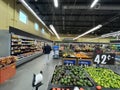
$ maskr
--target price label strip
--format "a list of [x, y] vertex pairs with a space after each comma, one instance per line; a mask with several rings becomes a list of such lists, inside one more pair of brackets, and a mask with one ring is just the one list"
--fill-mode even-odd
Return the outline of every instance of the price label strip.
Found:
[[93, 63], [96, 64], [109, 65], [114, 65], [115, 63], [115, 54], [96, 54], [95, 56], [94, 54]]

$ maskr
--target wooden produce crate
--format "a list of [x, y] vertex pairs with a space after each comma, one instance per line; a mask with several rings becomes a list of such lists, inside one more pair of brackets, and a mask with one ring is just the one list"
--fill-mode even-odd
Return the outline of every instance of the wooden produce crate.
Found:
[[6, 76], [5, 73], [6, 67], [2, 67], [4, 68], [0, 68], [0, 84], [4, 83], [5, 81]]
[[10, 65], [8, 69], [9, 71], [9, 78], [12, 78], [16, 73], [16, 64], [14, 63]]
[[86, 66], [84, 65], [91, 66], [93, 64], [92, 59], [78, 59], [77, 65], [81, 65]]
[[4, 66], [5, 67], [0, 68], [0, 84], [1, 84], [13, 77], [16, 73], [16, 63], [12, 63], [12, 64]]
[[77, 65], [77, 58], [73, 57], [75, 58], [69, 57], [71, 58], [63, 58], [62, 60], [62, 64], [64, 65], [68, 65], [66, 64], [71, 65], [69, 64], [73, 65]]

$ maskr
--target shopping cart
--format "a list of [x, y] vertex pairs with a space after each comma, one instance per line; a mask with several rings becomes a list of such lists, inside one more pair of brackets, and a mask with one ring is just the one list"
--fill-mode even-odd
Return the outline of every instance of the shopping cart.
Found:
[[[40, 71], [40, 73], [36, 75], [37, 74], [33, 74], [33, 78], [32, 83], [33, 90], [39, 90], [39, 87], [43, 85], [42, 80], [43, 80], [42, 71]], [[38, 80], [36, 82], [36, 76]]]

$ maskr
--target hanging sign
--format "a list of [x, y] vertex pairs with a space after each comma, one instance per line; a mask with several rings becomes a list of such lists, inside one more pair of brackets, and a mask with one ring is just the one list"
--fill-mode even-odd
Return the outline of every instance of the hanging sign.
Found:
[[114, 65], [115, 61], [115, 54], [107, 53], [109, 54], [98, 54], [94, 55], [93, 62], [94, 64], [98, 64], [109, 65]]

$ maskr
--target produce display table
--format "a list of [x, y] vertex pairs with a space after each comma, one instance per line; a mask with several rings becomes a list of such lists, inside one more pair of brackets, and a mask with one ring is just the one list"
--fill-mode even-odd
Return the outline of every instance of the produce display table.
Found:
[[[95, 76], [99, 74], [99, 72], [96, 72], [96, 74], [94, 73], [95, 71], [94, 70], [98, 70], [99, 71], [100, 70], [100, 73], [102, 73], [103, 70], [105, 74], [105, 71], [107, 71], [108, 70], [108, 73], [106, 73], [106, 75], [108, 75], [109, 76], [109, 74], [115, 76], [118, 74], [114, 73], [114, 71], [112, 71], [110, 69], [106, 69], [106, 68], [95, 68], [93, 67], [92, 69], [91, 68], [89, 69], [89, 66], [88, 69], [87, 68], [82, 68], [78, 66], [65, 66], [65, 65], [60, 65], [60, 66], [58, 66], [55, 69], [54, 73], [53, 74], [52, 78], [51, 79], [48, 86], [48, 89], [47, 90], [73, 90], [74, 87], [76, 86], [78, 86], [79, 88], [84, 88], [84, 90], [96, 90], [97, 83], [95, 83], [95, 80], [94, 80], [95, 78], [94, 77], [91, 77], [91, 74], [93, 74]], [[92, 86], [88, 86], [89, 84], [87, 85], [87, 83], [82, 86], [81, 87], [82, 83], [79, 83], [78, 81], [80, 80], [80, 82], [81, 82], [82, 78], [85, 78], [85, 77], [90, 78], [88, 79], [92, 83]], [[74, 84], [74, 81], [71, 81], [73, 79], [69, 78], [69, 76], [71, 73], [69, 72], [69, 70], [72, 70], [71, 72], [74, 74], [73, 76], [75, 75], [76, 77], [74, 77], [75, 78], [77, 77], [77, 74], [79, 74], [80, 73], [80, 75], [78, 75], [78, 76], [83, 76], [83, 77], [81, 77], [75, 80], [75, 84]], [[110, 88], [110, 87], [109, 88], [102, 87], [102, 90], [120, 90], [120, 88]], [[101, 76], [103, 76], [104, 79], [107, 80], [107, 78], [104, 78], [105, 76], [104, 74], [100, 74]], [[113, 87], [119, 87], [119, 86], [117, 86], [114, 84]], [[70, 82], [72, 82], [73, 85], [69, 85]], [[118, 78], [119, 79], [120, 76], [119, 75], [117, 76]], [[84, 79], [83, 80], [82, 82], [86, 82], [86, 81], [84, 81]], [[66, 81], [64, 81], [64, 80], [67, 80], [67, 83], [66, 83]], [[110, 83], [108, 82], [108, 85], [110, 85]], [[114, 82], [111, 82], [112, 85]], [[92, 72], [91, 74], [88, 73]], [[81, 69], [83, 72], [81, 72]], [[70, 82], [69, 82], [69, 79], [70, 79]], [[75, 85], [75, 84], [78, 84], [78, 85]], [[107, 84], [105, 83], [104, 85]], [[64, 75], [63, 73], [65, 73]], [[99, 79], [100, 77], [98, 77]], [[63, 81], [62, 79], [64, 79]], [[77, 81], [78, 83], [76, 83]], [[66, 84], [65, 86], [64, 84]], [[113, 74], [116, 74], [116, 75]], [[78, 70], [76, 71], [76, 70]], [[112, 72], [110, 73], [110, 72]], [[65, 75], [65, 77], [64, 76]], [[109, 77], [109, 78], [111, 78]], [[61, 78], [63, 78], [61, 79]], [[112, 78], [112, 79], [114, 79]], [[56, 81], [58, 81], [56, 82]], [[118, 83], [119, 84], [119, 82]], [[62, 83], [60, 84], [60, 83]], [[67, 85], [67, 84], [69, 84]], [[80, 71], [80, 72], [79, 71]], [[93, 71], [93, 72], [92, 71]], [[94, 74], [95, 74], [95, 75]], [[72, 76], [71, 76], [72, 77]], [[100, 79], [101, 80], [101, 79]], [[120, 80], [119, 80], [120, 81]], [[62, 84], [63, 84], [63, 85]], [[86, 86], [85, 86], [86, 85]], [[54, 89], [53, 89], [54, 88]]]
[[66, 64], [71, 65], [80, 65], [87, 66], [91, 66], [93, 63], [91, 58], [80, 59], [75, 57], [70, 57], [68, 58], [63, 58], [62, 61], [63, 66], [64, 65], [68, 65]]
[[[55, 86], [53, 87], [60, 88], [59, 90], [63, 90], [61, 89], [68, 90], [66, 89], [72, 90], [75, 88], [71, 87], [63, 87], [59, 86]], [[96, 88], [95, 87], [89, 88], [91, 87], [78, 87], [80, 88], [84, 88], [84, 90], [96, 90]], [[104, 90], [120, 90], [120, 89], [114, 89], [108, 88], [110, 89], [104, 88], [101, 89]], [[52, 88], [48, 87], [48, 89], [46, 90], [52, 90]], [[74, 85], [74, 87], [75, 87], [75, 86]], [[57, 90], [57, 89], [56, 88], [56, 90]]]
[[76, 65], [87, 66], [91, 66], [93, 62], [92, 63], [92, 58], [87, 55], [87, 54], [83, 52], [79, 52], [75, 53], [71, 51], [72, 52], [64, 52], [63, 57], [63, 65], [69, 64]]
[[72, 90], [74, 87], [74, 86], [78, 86], [82, 87], [83, 84], [83, 87], [87, 89], [87, 88], [91, 88], [89, 89], [93, 90], [94, 86], [95, 86], [94, 83], [91, 78], [87, 75], [86, 74], [84, 71], [84, 69], [77, 66], [71, 66], [59, 65], [61, 66], [56, 66], [56, 67], [51, 80], [50, 81], [48, 86], [48, 90], [52, 90], [52, 88], [57, 87], [67, 89], [67, 88]]
[[[63, 90], [62, 89], [67, 90], [70, 89], [68, 90], [73, 90], [75, 86], [64, 86], [56, 85], [58, 86], [54, 85], [51, 85], [53, 86], [49, 85], [47, 90], [52, 90], [54, 86], [54, 88], [61, 88], [58, 90]], [[85, 89], [83, 90], [96, 90], [95, 87], [81, 87]], [[104, 89], [107, 90], [111, 90], [109, 89]], [[79, 88], [81, 88], [80, 86]], [[59, 89], [55, 89], [57, 90]], [[104, 90], [103, 88], [102, 90]], [[119, 89], [118, 88], [118, 90], [119, 90]]]

